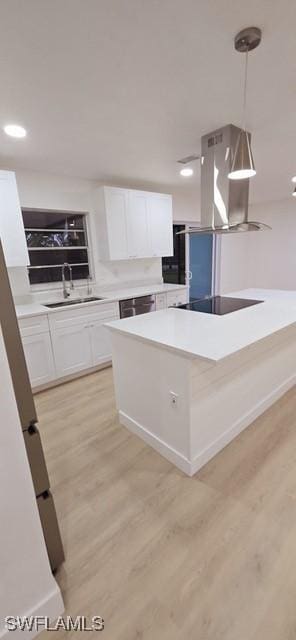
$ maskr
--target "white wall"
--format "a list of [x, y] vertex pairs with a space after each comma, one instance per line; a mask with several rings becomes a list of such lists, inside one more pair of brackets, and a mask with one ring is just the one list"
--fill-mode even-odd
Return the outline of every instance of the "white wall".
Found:
[[[220, 276], [217, 282], [216, 293], [224, 294], [233, 291], [249, 287], [249, 247], [250, 233], [245, 234], [241, 234], [219, 235], [217, 242], [220, 249]], [[218, 273], [219, 271], [219, 256], [218, 258]]]
[[271, 226], [273, 230], [262, 232], [253, 232], [239, 235], [221, 236], [221, 263], [220, 292], [225, 293], [247, 287], [291, 289], [296, 290], [296, 201], [291, 197], [282, 201], [252, 205], [249, 209], [249, 219], [263, 222]]
[[193, 187], [190, 185], [186, 186], [186, 185], [181, 188], [174, 190], [173, 195], [173, 217], [174, 221], [200, 223], [200, 197], [199, 188], [195, 186]]
[[[0, 509], [1, 517], [0, 540], [0, 638], [10, 635], [4, 627], [4, 618], [8, 615], [47, 615], [54, 619], [64, 610], [59, 588], [51, 573], [42, 531], [28, 462], [11, 380], [1, 329], [0, 327], [0, 369], [1, 373], [0, 400]], [[21, 636], [26, 639], [25, 631]]]
[[248, 274], [250, 286], [296, 290], [296, 199], [291, 197], [283, 201], [263, 204], [251, 207], [250, 219], [258, 220], [270, 225], [273, 230], [262, 233], [250, 233], [248, 268]]

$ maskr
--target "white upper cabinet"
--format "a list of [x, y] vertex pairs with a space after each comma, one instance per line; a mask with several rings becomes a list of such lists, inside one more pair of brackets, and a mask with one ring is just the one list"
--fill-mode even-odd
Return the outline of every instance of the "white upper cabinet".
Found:
[[95, 208], [97, 216], [97, 226], [101, 260], [115, 260], [158, 257], [173, 255], [172, 197], [170, 195], [109, 187], [100, 187], [95, 194]]
[[126, 223], [128, 207], [128, 194], [125, 189], [113, 188], [104, 187], [103, 197], [104, 197], [102, 214], [105, 214], [106, 232], [106, 236], [105, 238], [107, 255], [103, 250], [103, 257], [112, 260], [118, 260], [125, 259], [128, 251], [127, 238], [127, 228]]
[[0, 171], [0, 236], [3, 247], [6, 264], [9, 267], [27, 266], [29, 263], [29, 259], [19, 198], [17, 188], [15, 173], [8, 171]]
[[172, 230], [173, 226], [172, 215], [172, 198], [170, 195], [162, 194], [150, 194], [148, 201], [149, 240], [150, 243], [151, 255], [157, 257], [163, 257], [173, 255], [173, 235]]
[[128, 258], [142, 258], [150, 255], [150, 250], [148, 234], [148, 198], [146, 192], [135, 191], [129, 190], [129, 205], [127, 219], [127, 232], [128, 254]]

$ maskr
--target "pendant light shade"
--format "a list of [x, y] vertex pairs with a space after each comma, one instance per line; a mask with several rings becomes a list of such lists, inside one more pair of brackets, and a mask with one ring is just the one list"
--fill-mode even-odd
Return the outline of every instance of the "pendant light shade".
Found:
[[295, 198], [296, 196], [296, 187], [295, 187], [292, 194]]
[[249, 136], [248, 132], [242, 129], [240, 132], [235, 149], [233, 160], [230, 173], [228, 175], [229, 179], [237, 180], [250, 178], [256, 174], [253, 157], [251, 149]]
[[247, 94], [248, 59], [249, 52], [258, 47], [261, 41], [261, 30], [256, 27], [248, 27], [237, 34], [234, 41], [235, 50], [245, 55], [245, 68], [244, 83], [243, 106], [243, 125], [239, 134], [235, 150], [230, 173], [228, 174], [228, 178], [234, 180], [248, 179], [252, 177], [256, 174], [251, 148], [250, 137], [246, 129], [246, 116]]

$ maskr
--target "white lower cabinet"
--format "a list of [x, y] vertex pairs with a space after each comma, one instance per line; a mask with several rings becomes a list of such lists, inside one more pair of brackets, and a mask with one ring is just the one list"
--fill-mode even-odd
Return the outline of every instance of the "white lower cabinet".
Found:
[[90, 327], [90, 334], [91, 344], [93, 363], [95, 365], [100, 364], [106, 361], [111, 360], [112, 356], [111, 340], [109, 334], [110, 333], [104, 325], [107, 322], [113, 320], [117, 318], [112, 317], [107, 319], [98, 321], [94, 323]]
[[25, 356], [29, 374], [31, 385], [34, 387], [45, 384], [53, 380], [56, 376], [52, 348], [51, 341], [49, 332], [46, 333], [23, 336], [22, 339]]
[[156, 311], [159, 310], [165, 309], [167, 307], [167, 303], [166, 294], [164, 293], [160, 294], [156, 294], [155, 298], [156, 302]]
[[99, 364], [110, 361], [112, 357], [111, 350], [111, 344], [107, 329], [104, 327], [104, 323], [118, 318], [110, 317], [112, 318], [101, 320], [92, 320], [86, 325], [77, 325], [60, 328], [55, 330], [52, 334], [52, 340], [57, 376], [62, 377], [68, 376], [80, 371], [91, 368]]
[[52, 342], [56, 367], [57, 377], [63, 377], [71, 375], [81, 370], [92, 367], [92, 354], [88, 326], [80, 325], [74, 325], [56, 329], [52, 334]]
[[111, 344], [108, 332], [103, 325], [109, 321], [119, 319], [119, 308], [118, 303], [107, 303], [89, 307], [76, 309], [69, 309], [50, 314], [49, 319], [57, 377], [60, 378], [74, 374], [80, 371], [86, 370], [109, 361], [112, 359], [111, 350]]
[[[119, 306], [117, 302], [107, 302], [102, 304], [85, 307], [64, 309], [48, 315], [34, 316], [18, 320], [31, 383], [33, 388], [49, 383], [57, 379], [64, 378], [102, 364], [110, 362], [112, 358], [112, 352], [109, 332], [104, 325], [108, 322], [119, 319]], [[178, 305], [187, 302], [188, 296], [188, 289], [156, 294], [156, 310]]]

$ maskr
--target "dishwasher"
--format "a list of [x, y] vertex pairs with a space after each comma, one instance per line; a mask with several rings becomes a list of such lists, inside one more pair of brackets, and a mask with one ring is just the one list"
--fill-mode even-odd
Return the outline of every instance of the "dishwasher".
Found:
[[120, 301], [120, 318], [125, 318], [142, 314], [157, 310], [156, 309], [156, 302], [155, 295], [149, 295], [140, 297], [128, 299]]

